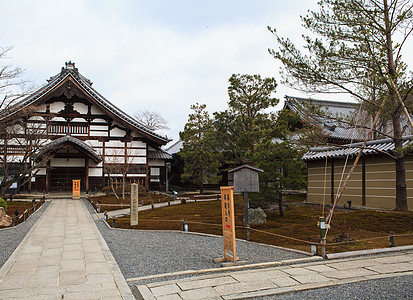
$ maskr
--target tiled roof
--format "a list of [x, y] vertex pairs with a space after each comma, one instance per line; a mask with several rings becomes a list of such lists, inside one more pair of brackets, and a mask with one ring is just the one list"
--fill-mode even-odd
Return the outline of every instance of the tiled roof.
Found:
[[72, 136], [68, 135], [63, 137], [62, 137], [55, 140], [49, 143], [42, 148], [36, 156], [39, 157], [43, 156], [46, 153], [50, 151], [56, 151], [66, 143], [70, 143], [74, 144], [80, 148], [88, 154], [94, 161], [98, 163], [102, 161], [102, 159], [93, 148], [88, 145], [80, 140]]
[[[355, 143], [350, 145], [345, 145], [338, 147], [318, 147], [310, 149], [307, 153], [304, 154], [303, 159], [304, 161], [321, 160], [328, 158], [345, 158], [348, 154], [350, 158], [357, 156], [363, 144], [363, 142], [359, 143]], [[380, 140], [375, 140], [367, 142], [366, 146], [363, 150], [362, 155], [376, 155], [386, 153], [393, 154], [394, 150], [394, 143], [392, 139], [384, 139]], [[404, 136], [403, 139], [403, 147], [407, 146], [413, 139], [413, 136]]]
[[170, 160], [172, 159], [172, 155], [168, 153], [167, 152], [162, 150], [157, 150], [159, 151], [148, 151], [148, 158], [151, 159], [155, 159]]
[[162, 136], [154, 132], [143, 124], [130, 116], [114, 105], [95, 90], [92, 86], [92, 82], [78, 72], [78, 69], [74, 67], [74, 63], [70, 62], [66, 63], [66, 67], [62, 67], [61, 73], [51, 77], [45, 85], [16, 104], [0, 115], [0, 120], [12, 115], [25, 108], [33, 104], [44, 95], [51, 91], [65, 80], [69, 75], [83, 88], [85, 92], [99, 104], [103, 108], [131, 126], [163, 143], [161, 144], [166, 144], [169, 140], [166, 136]]
[[166, 149], [167, 152], [171, 154], [175, 154], [179, 152], [182, 149], [183, 145], [183, 141], [180, 139], [172, 145]]
[[360, 105], [357, 103], [336, 101], [320, 100], [316, 100], [304, 98], [285, 96], [285, 102], [284, 107], [299, 115], [301, 120], [314, 126], [321, 126], [323, 130], [323, 134], [331, 139], [344, 140], [348, 140], [363, 141], [366, 134], [364, 129], [345, 128], [336, 124], [332, 120], [324, 119], [319, 116], [315, 116], [312, 112], [311, 113], [305, 105], [312, 105], [320, 107], [320, 109], [325, 111], [332, 115], [338, 114], [344, 117], [356, 115]]

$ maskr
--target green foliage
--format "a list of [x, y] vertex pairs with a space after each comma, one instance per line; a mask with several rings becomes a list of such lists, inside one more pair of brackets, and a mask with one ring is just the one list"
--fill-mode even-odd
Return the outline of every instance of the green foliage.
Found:
[[253, 154], [257, 145], [273, 138], [274, 134], [275, 115], [271, 113], [266, 113], [265, 110], [275, 106], [279, 101], [271, 96], [277, 85], [274, 78], [263, 78], [259, 75], [238, 74], [234, 74], [229, 79], [230, 85], [228, 88], [229, 100], [228, 104], [229, 108], [222, 112], [218, 112], [214, 113], [214, 125], [216, 128], [215, 140], [219, 141], [220, 149], [227, 164], [234, 165], [245, 163], [251, 163]]
[[268, 142], [258, 146], [254, 157], [259, 167], [265, 171], [260, 174], [260, 193], [256, 195], [252, 196], [253, 201], [259, 202], [262, 204], [280, 201], [280, 196], [284, 190], [298, 190], [306, 187], [305, 173], [305, 164], [302, 159], [302, 150], [289, 142], [285, 141], [280, 143]]
[[214, 128], [212, 122], [206, 109], [206, 105], [197, 104], [190, 106], [194, 113], [190, 114], [188, 121], [185, 125], [184, 131], [180, 132], [180, 137], [183, 142], [183, 147], [179, 153], [184, 161], [184, 172], [181, 176], [181, 180], [184, 182], [189, 182], [194, 184], [201, 189], [201, 193], [203, 193], [204, 184], [208, 183], [210, 184], [219, 182], [220, 178], [217, 174], [219, 170], [220, 163], [219, 162], [220, 153], [215, 150], [216, 148], [215, 141], [213, 138]]
[[8, 207], [7, 203], [4, 199], [0, 197], [0, 207], [3, 207], [5, 211], [7, 211], [7, 207]]
[[[386, 136], [393, 139], [396, 148], [402, 148], [402, 134], [410, 134], [409, 126], [403, 126], [405, 119], [401, 103], [411, 109], [413, 94], [413, 73], [409, 73], [402, 56], [407, 51], [406, 42], [413, 32], [413, 2], [409, 0], [319, 0], [319, 11], [309, 11], [308, 15], [302, 18], [304, 28], [310, 31], [312, 35], [303, 35], [305, 45], [302, 50], [298, 49], [290, 39], [281, 37], [274, 28], [267, 27], [275, 36], [279, 45], [279, 51], [269, 50], [272, 55], [283, 64], [283, 83], [297, 90], [314, 93], [329, 93], [336, 92], [345, 93], [364, 103], [364, 107], [371, 118], [378, 110], [383, 114], [376, 127], [377, 133], [374, 137]], [[401, 150], [395, 153], [396, 179], [396, 210], [407, 211], [407, 197], [404, 154]], [[369, 128], [372, 122], [366, 120], [363, 125]], [[387, 102], [383, 109], [379, 108], [385, 99]]]

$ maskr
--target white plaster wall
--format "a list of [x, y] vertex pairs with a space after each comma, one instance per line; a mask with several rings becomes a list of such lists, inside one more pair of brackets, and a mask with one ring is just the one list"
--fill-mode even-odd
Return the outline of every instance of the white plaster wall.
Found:
[[102, 147], [103, 145], [100, 141], [96, 140], [86, 140], [85, 143], [92, 147]]
[[130, 143], [130, 147], [137, 147], [146, 148], [146, 143], [145, 143], [141, 141], [133, 141]]
[[146, 156], [146, 149], [127, 149], [128, 156], [129, 155], [133, 155]]
[[46, 175], [46, 168], [40, 168], [37, 174], [35, 175]]
[[82, 158], [53, 158], [50, 163], [51, 166], [54, 167], [84, 167], [85, 165], [85, 160]]
[[91, 109], [91, 113], [94, 114], [104, 114], [96, 105], [92, 105]]
[[146, 157], [136, 157], [134, 158], [133, 159], [133, 164], [146, 164]]
[[93, 122], [90, 123], [107, 123], [107, 121], [103, 119], [97, 118], [91, 121]]
[[107, 131], [107, 127], [108, 129], [107, 125], [90, 125], [90, 130], [103, 130]]
[[149, 160], [148, 164], [150, 165], [148, 166], [165, 166], [165, 161], [163, 160]]
[[88, 106], [83, 103], [74, 103], [74, 109], [80, 113], [81, 114], [87, 114], [88, 110]]
[[24, 145], [26, 144], [26, 140], [22, 138], [12, 138], [14, 139], [7, 140], [7, 144], [10, 145]]
[[59, 111], [64, 109], [64, 103], [62, 102], [55, 102], [50, 104], [50, 112], [55, 113], [59, 112]]
[[62, 117], [55, 117], [51, 119], [53, 120], [51, 121], [57, 121], [62, 122], [60, 121], [66, 122], [66, 120]]
[[34, 121], [43, 121], [44, 120], [43, 117], [39, 116], [32, 116], [28, 119]]
[[125, 145], [125, 143], [120, 141], [115, 141], [111, 140], [113, 141], [109, 141], [105, 143], [105, 147], [124, 147]]
[[14, 162], [16, 163], [21, 162], [23, 158], [22, 156], [12, 155], [7, 155], [7, 157], [6, 161], [9, 163], [14, 163]]
[[106, 148], [105, 151], [105, 155], [109, 156], [112, 155], [124, 155], [124, 149], [116, 149]]
[[86, 121], [82, 118], [74, 118], [70, 121], [73, 122], [82, 122], [82, 123]]
[[110, 131], [110, 135], [114, 137], [124, 137], [126, 133], [125, 131], [118, 128], [114, 128]]
[[105, 159], [106, 163], [117, 164], [123, 164], [124, 162], [124, 157], [118, 157], [110, 156], [106, 156]]
[[90, 134], [90, 136], [107, 136], [107, 131], [92, 131], [91, 129]]
[[101, 168], [89, 168], [89, 177], [101, 177], [103, 173], [103, 169]]

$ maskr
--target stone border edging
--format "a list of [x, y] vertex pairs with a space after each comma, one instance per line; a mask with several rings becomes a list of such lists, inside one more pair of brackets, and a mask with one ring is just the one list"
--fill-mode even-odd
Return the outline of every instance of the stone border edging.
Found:
[[388, 253], [402, 251], [409, 250], [413, 250], [413, 245], [409, 245], [405, 246], [402, 246], [386, 248], [371, 249], [365, 250], [363, 250], [344, 252], [329, 254], [327, 254], [327, 259], [333, 259], [346, 258], [351, 257], [368, 255], [375, 254]]
[[87, 216], [91, 221], [93, 230], [100, 243], [104, 255], [108, 262], [109, 267], [111, 271], [119, 291], [122, 298], [123, 299], [135, 300], [136, 299], [133, 294], [128, 285], [123, 275], [106, 242], [100, 232], [94, 220], [95, 216], [93, 216], [86, 207], [85, 201], [88, 201], [82, 198], [82, 201], [88, 213]]

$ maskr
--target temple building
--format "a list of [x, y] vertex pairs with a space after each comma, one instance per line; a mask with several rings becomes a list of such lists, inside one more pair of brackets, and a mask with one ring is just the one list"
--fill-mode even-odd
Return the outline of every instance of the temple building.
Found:
[[[72, 62], [68, 62], [57, 75], [50, 78], [45, 85], [18, 102], [0, 112], [0, 123], [3, 128], [0, 133], [0, 146], [3, 162], [16, 166], [23, 161], [33, 170], [20, 180], [19, 190], [44, 192], [59, 191], [71, 191], [73, 179], [81, 179], [81, 191], [95, 191], [107, 186], [110, 178], [120, 181], [124, 175], [128, 182], [138, 182], [148, 189], [164, 190], [165, 186], [165, 162], [173, 158], [161, 148], [170, 141], [167, 137], [159, 135], [111, 103], [92, 87], [92, 82], [81, 74]], [[10, 167], [7, 172], [3, 169], [1, 176], [10, 176], [13, 172]], [[24, 157], [30, 154], [28, 160]]]

